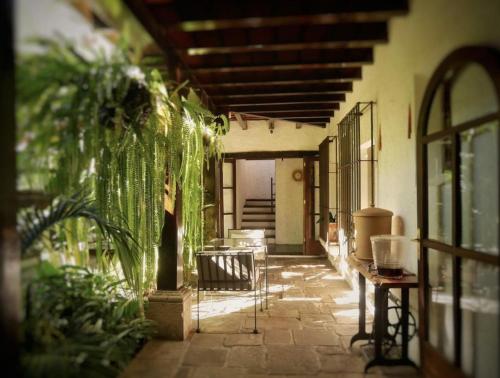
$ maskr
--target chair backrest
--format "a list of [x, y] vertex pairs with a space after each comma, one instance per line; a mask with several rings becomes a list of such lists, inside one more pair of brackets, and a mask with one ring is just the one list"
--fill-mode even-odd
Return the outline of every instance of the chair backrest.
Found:
[[228, 237], [231, 238], [265, 238], [265, 229], [228, 229]]
[[254, 290], [255, 284], [255, 266], [254, 255], [252, 251], [244, 250], [246, 251], [203, 251], [196, 254], [198, 273], [198, 289], [201, 291], [213, 291], [232, 290], [243, 291]]

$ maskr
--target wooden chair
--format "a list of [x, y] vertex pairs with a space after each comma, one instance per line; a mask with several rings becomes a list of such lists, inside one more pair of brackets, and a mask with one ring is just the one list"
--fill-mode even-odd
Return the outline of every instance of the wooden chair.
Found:
[[201, 251], [196, 254], [196, 258], [198, 270], [197, 307], [197, 332], [200, 333], [200, 291], [254, 291], [254, 311], [255, 319], [253, 332], [258, 334], [257, 325], [257, 285], [259, 285], [259, 297], [261, 297], [262, 284], [260, 270], [256, 268], [254, 254], [251, 250], [243, 250], [234, 251]]

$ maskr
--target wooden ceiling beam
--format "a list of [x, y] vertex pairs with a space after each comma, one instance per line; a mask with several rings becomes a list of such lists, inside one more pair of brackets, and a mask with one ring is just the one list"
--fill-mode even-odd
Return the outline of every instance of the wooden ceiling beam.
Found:
[[338, 48], [336, 49], [310, 49], [303, 51], [289, 51], [277, 53], [272, 51], [264, 52], [256, 52], [229, 54], [216, 54], [193, 56], [183, 54], [183, 58], [188, 65], [193, 69], [200, 69], [204, 70], [215, 69], [223, 70], [229, 68], [233, 71], [244, 70], [261, 69], [260, 67], [279, 69], [293, 68], [296, 65], [305, 65], [326, 64], [331, 66], [335, 65], [340, 66], [343, 62], [346, 65], [352, 65], [369, 64], [373, 62], [373, 48]]
[[251, 114], [263, 114], [266, 112], [270, 113], [280, 111], [287, 111], [299, 110], [306, 111], [310, 109], [335, 110], [339, 110], [339, 103], [334, 103], [330, 102], [324, 103], [316, 103], [307, 103], [285, 104], [258, 104], [245, 106], [239, 105], [228, 105], [220, 106], [220, 110], [224, 110], [227, 112], [231, 111], [248, 113]]
[[358, 61], [354, 62], [322, 63], [306, 64], [262, 65], [233, 67], [232, 66], [222, 67], [196, 68], [191, 70], [196, 74], [211, 73], [251, 72], [275, 71], [292, 70], [301, 70], [305, 69], [309, 70], [318, 69], [343, 68], [352, 67], [358, 67], [367, 64], [371, 64], [373, 61]]
[[274, 51], [306, 50], [311, 49], [327, 49], [350, 48], [370, 47], [376, 44], [387, 42], [388, 38], [388, 30], [386, 21], [377, 23], [349, 24], [341, 24], [330, 26], [326, 25], [311, 25], [305, 26], [300, 30], [290, 30], [286, 28], [273, 28], [261, 29], [254, 33], [249, 33], [248, 29], [237, 29], [225, 32], [177, 33], [167, 33], [166, 37], [184, 54], [188, 55], [229, 54]]
[[334, 111], [331, 109], [326, 109], [312, 110], [309, 109], [305, 110], [299, 110], [291, 111], [293, 110], [275, 111], [271, 110], [267, 111], [260, 111], [251, 113], [252, 115], [265, 117], [276, 118], [288, 118], [311, 117], [315, 118], [320, 117], [331, 117], [334, 115]]
[[[175, 3], [169, 0], [146, 0], [152, 11], [163, 10], [166, 18], [171, 22], [170, 28], [187, 32], [220, 30], [240, 27], [257, 28], [287, 25], [318, 24], [329, 24], [343, 22], [356, 22], [385, 21], [393, 17], [408, 13], [408, 0], [392, 0], [376, 1], [372, 0], [342, 1], [318, 1], [298, 0], [293, 2], [287, 1], [273, 1], [274, 5], [265, 0], [254, 0], [248, 3], [240, 2], [215, 0], [204, 4], [199, 2], [185, 1]], [[178, 23], [172, 22], [180, 18]], [[178, 13], [180, 17], [175, 17]]]
[[247, 93], [227, 95], [211, 95], [210, 97], [215, 100], [223, 101], [221, 100], [228, 100], [248, 98], [248, 99], [255, 98], [273, 98], [277, 97], [279, 98], [290, 97], [294, 97], [311, 96], [320, 95], [325, 96], [345, 93], [347, 91], [312, 91], [308, 92], [288, 92], [266, 93]]
[[341, 102], [345, 101], [345, 94], [339, 94], [325, 95], [321, 94], [319, 95], [297, 96], [283, 96], [279, 97], [273, 96], [266, 96], [235, 98], [225, 98], [215, 102], [220, 106], [231, 105], [243, 105], [248, 104], [252, 105], [259, 104], [284, 104], [307, 103], [319, 101], [324, 102]]
[[320, 117], [312, 118], [314, 117], [302, 118], [292, 118], [286, 117], [288, 118], [279, 118], [281, 119], [293, 122], [304, 123], [326, 123], [330, 122], [330, 117]]
[[[145, 4], [142, 0], [125, 0], [125, 3], [130, 10], [138, 19], [152, 38], [164, 52], [167, 58], [169, 65], [169, 79], [174, 80], [179, 79], [173, 75], [176, 70], [183, 75], [182, 79], [188, 78], [195, 87], [200, 87], [198, 80], [192, 73], [179, 54], [165, 37], [165, 32], [163, 27], [151, 13]], [[200, 99], [211, 111], [215, 111], [215, 106], [204, 90], [201, 88]]]
[[324, 100], [316, 100], [314, 101], [300, 101], [278, 102], [272, 102], [252, 103], [230, 104], [219, 104], [220, 107], [225, 108], [241, 108], [264, 107], [273, 107], [286, 106], [290, 107], [301, 106], [305, 105], [306, 106], [317, 105], [317, 104], [321, 105], [326, 104], [333, 106], [333, 105], [338, 103], [327, 100], [323, 101]]
[[228, 84], [234, 86], [249, 83], [254, 86], [256, 82], [264, 82], [268, 85], [273, 85], [277, 83], [288, 83], [292, 84], [314, 80], [318, 82], [335, 82], [350, 81], [362, 78], [362, 71], [360, 67], [354, 68], [344, 68], [324, 70], [278, 71], [274, 72], [246, 73], [228, 73], [198, 74], [197, 77], [202, 86], [211, 85], [224, 85]]
[[222, 87], [226, 88], [237, 87], [252, 87], [256, 86], [263, 87], [275, 87], [281, 85], [281, 86], [306, 85], [322, 84], [331, 83], [345, 83], [352, 82], [352, 79], [346, 78], [334, 78], [332, 79], [308, 80], [280, 80], [249, 82], [221, 82], [201, 83], [199, 87], [206, 88], [213, 88]]
[[246, 84], [242, 86], [220, 87], [222, 86], [210, 86], [204, 87], [212, 98], [216, 98], [218, 96], [238, 96], [247, 97], [264, 95], [277, 96], [281, 93], [286, 94], [297, 93], [301, 93], [305, 94], [324, 91], [331, 94], [337, 93], [352, 92], [352, 82], [344, 82], [326, 83], [322, 82], [305, 83], [303, 82], [296, 84], [276, 84], [272, 86], [259, 85], [251, 86]]

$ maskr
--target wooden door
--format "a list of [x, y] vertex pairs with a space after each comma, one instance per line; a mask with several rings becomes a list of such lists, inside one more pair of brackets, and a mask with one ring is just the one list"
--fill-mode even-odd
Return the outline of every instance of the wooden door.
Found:
[[330, 197], [329, 199], [330, 188], [329, 183], [330, 179], [329, 170], [329, 157], [331, 138], [327, 136], [319, 146], [319, 151], [320, 155], [319, 160], [319, 208], [320, 212], [319, 223], [320, 227], [319, 234], [322, 241], [326, 245], [328, 245], [329, 229]]
[[319, 232], [320, 226], [319, 222], [320, 216], [319, 197], [320, 197], [319, 174], [319, 158], [315, 157], [305, 157], [304, 160], [304, 241], [304, 251], [306, 255], [316, 255], [323, 254], [324, 250], [319, 240]]
[[498, 353], [500, 345], [500, 317], [499, 194], [500, 165], [499, 160], [500, 134], [500, 54], [492, 49], [467, 47], [455, 51], [444, 60], [431, 79], [422, 104], [417, 145], [419, 226], [421, 234], [420, 243], [419, 280], [420, 336], [422, 367], [426, 377], [499, 377], [500, 373]]

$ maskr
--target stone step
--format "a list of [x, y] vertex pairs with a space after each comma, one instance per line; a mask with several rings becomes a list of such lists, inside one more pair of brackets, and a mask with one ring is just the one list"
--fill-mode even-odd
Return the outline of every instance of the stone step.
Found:
[[275, 227], [275, 223], [273, 222], [266, 222], [268, 221], [260, 222], [248, 222], [242, 221], [241, 226], [244, 229], [248, 229], [254, 227], [256, 227], [262, 229], [274, 229]]
[[261, 212], [263, 213], [255, 212], [256, 213], [248, 212], [244, 212], [242, 216], [242, 220], [249, 220], [253, 219], [266, 220], [275, 220], [275, 214], [273, 213], [267, 213]]
[[248, 214], [253, 214], [266, 215], [270, 214], [271, 215], [275, 215], [275, 213], [274, 211], [266, 210], [268, 211], [263, 211], [256, 209], [251, 208], [249, 209], [244, 209], [243, 213], [241, 213], [245, 215]]
[[246, 218], [242, 218], [242, 222], [249, 222], [254, 223], [252, 222], [261, 223], [275, 223], [275, 219], [263, 218], [248, 218], [244, 217]]
[[241, 228], [248, 229], [263, 229], [264, 227], [265, 231], [271, 230], [274, 231], [275, 229], [275, 227], [265, 227], [254, 225], [249, 225]]
[[245, 204], [244, 208], [260, 208], [265, 209], [274, 208], [275, 206], [268, 205], [254, 204]]
[[250, 199], [246, 199], [246, 201], [272, 201], [272, 199], [268, 198], [260, 198], [262, 199], [256, 198], [248, 198]]

